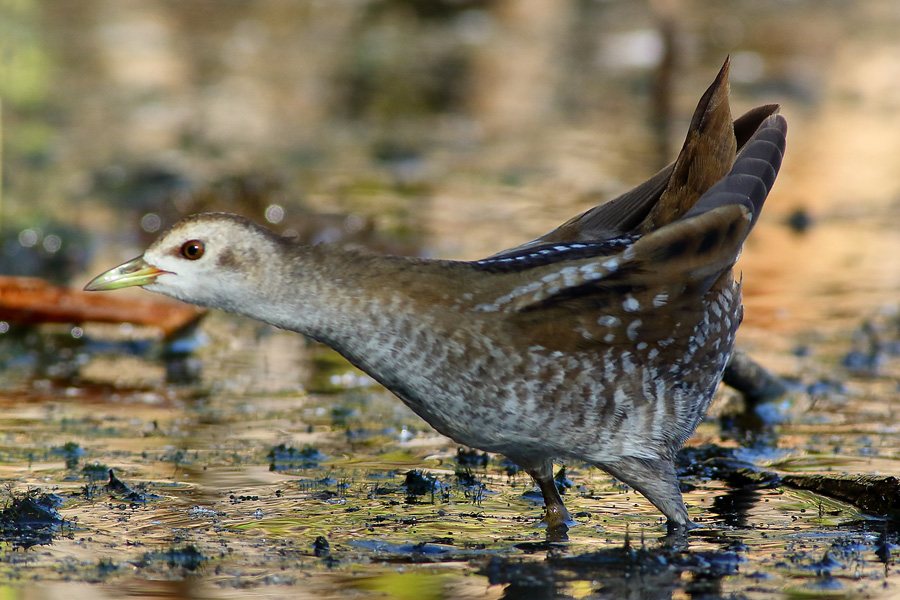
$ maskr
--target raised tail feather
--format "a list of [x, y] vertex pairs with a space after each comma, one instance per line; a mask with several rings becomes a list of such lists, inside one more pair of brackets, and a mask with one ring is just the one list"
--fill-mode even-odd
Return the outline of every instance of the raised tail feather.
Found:
[[702, 196], [684, 218], [690, 218], [716, 207], [731, 204], [743, 204], [752, 214], [751, 228], [756, 223], [764, 202], [776, 179], [785, 150], [787, 127], [786, 120], [777, 113], [768, 117], [760, 126], [739, 154], [729, 174], [714, 185]]
[[766, 119], [737, 158], [730, 172], [702, 195], [688, 212], [678, 221], [646, 235], [623, 253], [623, 257], [646, 263], [647, 274], [655, 271], [666, 278], [679, 277], [688, 282], [702, 282], [700, 288], [706, 288], [725, 270], [730, 268], [738, 258], [744, 241], [758, 218], [780, 168], [785, 147], [787, 126], [784, 118], [774, 114]]
[[[669, 301], [674, 301], [689, 288], [692, 295], [702, 294], [725, 272], [733, 266], [774, 182], [780, 167], [785, 147], [787, 126], [784, 118], [777, 114], [768, 117], [749, 140], [737, 158], [730, 172], [702, 195], [688, 212], [678, 220], [644, 235], [621, 252], [577, 261], [563, 278], [548, 277], [546, 284], [516, 298], [512, 308], [522, 311], [576, 298], [605, 305], [612, 302], [604, 296], [621, 295], [622, 290], [632, 290], [637, 294], [645, 292], [655, 297], [661, 294]], [[650, 306], [643, 302], [637, 302], [641, 306]]]
[[[610, 201], [589, 209], [550, 232], [530, 242], [496, 253], [490, 258], [503, 258], [547, 243], [601, 242], [639, 231], [647, 232], [680, 218], [709, 186], [727, 173], [734, 156], [734, 146], [739, 153], [762, 127], [762, 123], [780, 108], [777, 104], [764, 105], [752, 109], [731, 123], [727, 99], [728, 87], [728, 62], [726, 61], [715, 80], [697, 106], [682, 150], [677, 160], [640, 185]], [[691, 176], [692, 164], [703, 160], [705, 177], [698, 181]], [[683, 205], [677, 197], [674, 204], [688, 207], [672, 209], [670, 201], [672, 195], [682, 197]], [[711, 159], [717, 163], [716, 168], [709, 168]], [[733, 136], [734, 142], [726, 143], [725, 138]]]

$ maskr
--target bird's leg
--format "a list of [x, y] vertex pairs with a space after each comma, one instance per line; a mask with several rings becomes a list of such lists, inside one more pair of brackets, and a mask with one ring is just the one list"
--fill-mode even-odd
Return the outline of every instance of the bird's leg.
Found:
[[547, 460], [536, 464], [531, 464], [522, 468], [535, 480], [541, 491], [545, 505], [545, 511], [544, 520], [547, 525], [547, 534], [549, 541], [563, 541], [567, 539], [566, 533], [568, 529], [567, 523], [572, 520], [565, 506], [554, 481], [552, 469], [552, 461]]
[[782, 379], [765, 368], [743, 352], [737, 351], [732, 353], [723, 375], [723, 382], [740, 392], [750, 406], [754, 407], [761, 403], [774, 400], [784, 395], [787, 391], [787, 385]]
[[641, 493], [667, 517], [668, 521], [667, 525], [670, 532], [683, 532], [698, 527], [689, 517], [680, 491], [677, 477], [672, 460], [660, 459], [643, 459], [631, 457], [624, 457], [614, 462], [600, 464], [596, 465]]

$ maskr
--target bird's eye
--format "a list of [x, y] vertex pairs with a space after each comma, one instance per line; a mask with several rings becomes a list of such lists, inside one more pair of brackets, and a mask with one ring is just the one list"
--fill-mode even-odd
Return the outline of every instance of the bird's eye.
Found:
[[204, 243], [198, 240], [190, 240], [182, 245], [181, 250], [181, 255], [188, 260], [197, 260], [203, 256], [204, 252]]

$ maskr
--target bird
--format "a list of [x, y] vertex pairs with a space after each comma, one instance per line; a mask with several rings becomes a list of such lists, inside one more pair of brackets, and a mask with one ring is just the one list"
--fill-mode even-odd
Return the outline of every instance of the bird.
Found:
[[685, 143], [675, 162], [627, 193], [578, 215], [540, 238], [477, 261], [459, 261], [370, 254], [326, 244], [303, 245], [242, 217], [222, 212], [189, 216], [161, 235], [141, 256], [97, 276], [84, 289], [95, 291], [137, 286], [188, 302], [244, 315], [327, 344], [390, 391], [439, 432], [463, 445], [506, 456], [531, 476], [543, 494], [547, 532], [562, 540], [573, 521], [552, 478], [554, 461], [594, 465], [643, 494], [667, 519], [668, 531], [685, 532], [694, 528], [679, 488], [673, 458], [702, 420], [729, 360], [743, 313], [740, 284], [732, 270], [778, 174], [786, 144], [787, 123], [776, 104], [760, 106], [731, 121], [727, 60], [693, 112]]

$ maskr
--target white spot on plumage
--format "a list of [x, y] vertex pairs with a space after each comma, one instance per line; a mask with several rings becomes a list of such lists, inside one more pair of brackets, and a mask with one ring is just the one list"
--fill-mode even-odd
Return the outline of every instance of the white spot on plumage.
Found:
[[485, 312], [495, 312], [499, 311], [499, 307], [496, 303], [492, 304], [488, 304], [482, 303], [483, 304], [475, 305], [474, 310]]
[[563, 277], [564, 285], [567, 287], [571, 287], [577, 285], [578, 281], [578, 277], [579, 269], [573, 266], [563, 268], [558, 273]]
[[632, 296], [628, 295], [624, 301], [622, 305], [623, 309], [627, 312], [635, 312], [640, 310], [640, 305], [639, 301]]
[[476, 310], [487, 312], [495, 312], [499, 310], [501, 306], [509, 303], [520, 296], [539, 290], [543, 287], [543, 281], [533, 281], [525, 285], [517, 287], [510, 292], [499, 298], [492, 304], [480, 304], [475, 307]]
[[604, 377], [606, 381], [611, 383], [615, 381], [617, 376], [617, 371], [616, 366], [612, 358], [612, 348], [609, 348], [604, 355], [603, 361], [604, 365]]
[[619, 318], [611, 315], [605, 315], [598, 318], [597, 323], [602, 326], [613, 328], [619, 326], [621, 322]]
[[607, 274], [607, 272], [598, 270], [601, 266], [596, 263], [590, 263], [579, 268], [579, 270], [585, 280], [592, 281], [601, 278]]
[[642, 321], [639, 319], [635, 319], [627, 326], [626, 332], [628, 339], [632, 341], [636, 340], [638, 336], [638, 328], [642, 325]]

